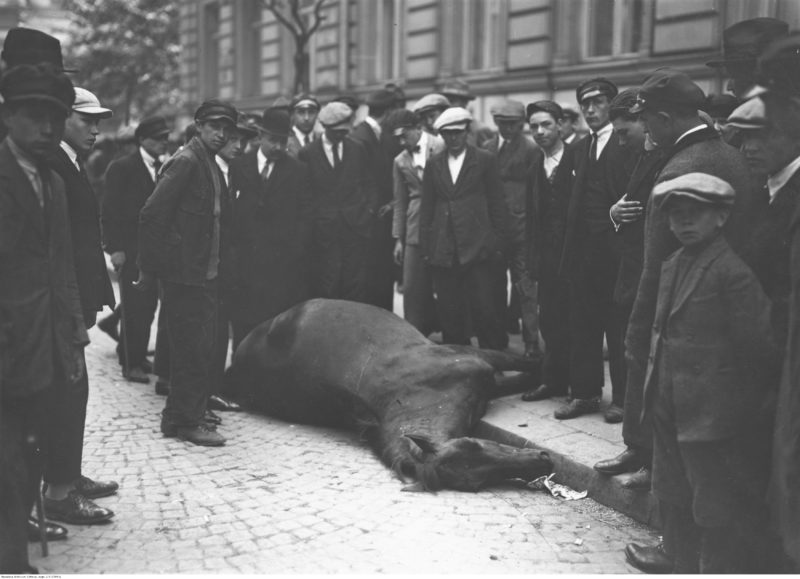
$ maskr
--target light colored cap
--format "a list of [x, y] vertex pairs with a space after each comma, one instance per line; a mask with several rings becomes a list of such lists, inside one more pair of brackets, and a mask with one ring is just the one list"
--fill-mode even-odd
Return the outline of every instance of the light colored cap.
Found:
[[520, 120], [525, 120], [525, 107], [523, 103], [513, 100], [506, 100], [491, 107], [490, 113], [497, 119]]
[[740, 129], [749, 129], [754, 130], [761, 129], [767, 126], [767, 120], [765, 106], [763, 101], [759, 96], [746, 101], [734, 110], [727, 119], [727, 126], [734, 127]]
[[450, 107], [450, 103], [446, 96], [439, 93], [432, 93], [424, 96], [418, 100], [412, 108], [412, 112], [420, 113], [433, 108], [438, 108], [445, 109]]
[[319, 122], [327, 128], [349, 128], [352, 122], [353, 112], [351, 108], [343, 102], [334, 101], [325, 105], [321, 110], [318, 117]]
[[102, 107], [99, 100], [94, 94], [87, 90], [79, 87], [75, 87], [75, 101], [72, 107], [73, 111], [88, 115], [97, 116], [104, 118], [110, 118], [113, 114], [113, 110]]
[[469, 111], [461, 107], [452, 107], [445, 110], [437, 119], [434, 123], [433, 128], [438, 131], [447, 130], [461, 130], [466, 129], [469, 124], [472, 120], [472, 116]]
[[735, 192], [731, 185], [726, 181], [710, 174], [697, 172], [686, 174], [671, 180], [660, 183], [653, 188], [653, 200], [661, 199], [661, 208], [671, 199], [679, 197], [690, 198], [700, 202], [718, 205], [732, 205], [735, 200]]

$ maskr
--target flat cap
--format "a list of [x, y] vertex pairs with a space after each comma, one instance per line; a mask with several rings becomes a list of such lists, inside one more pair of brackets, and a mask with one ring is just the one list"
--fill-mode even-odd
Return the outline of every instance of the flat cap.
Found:
[[763, 100], [759, 96], [746, 101], [734, 110], [727, 119], [727, 126], [731, 126], [739, 129], [750, 130], [756, 130], [765, 128], [767, 124], [766, 108]]
[[668, 181], [660, 183], [653, 188], [653, 198], [656, 199], [660, 197], [662, 201], [661, 205], [662, 209], [669, 200], [680, 197], [693, 199], [700, 202], [717, 205], [732, 205], [735, 200], [735, 191], [727, 181], [706, 173], [695, 172], [683, 175]]
[[720, 94], [707, 95], [706, 102], [702, 108], [705, 111], [714, 118], [726, 118], [741, 104], [741, 100], [731, 94], [726, 93]]
[[144, 119], [139, 123], [135, 130], [134, 135], [137, 140], [141, 140], [147, 138], [153, 138], [168, 135], [170, 131], [165, 118], [161, 116], [152, 116]]
[[385, 110], [394, 106], [396, 99], [395, 94], [391, 91], [384, 89], [380, 89], [369, 94], [366, 99], [367, 106]]
[[349, 94], [338, 95], [332, 102], [340, 102], [346, 104], [354, 112], [358, 110], [360, 106], [361, 102], [355, 95]]
[[388, 116], [385, 121], [385, 125], [392, 134], [397, 135], [401, 134], [404, 129], [418, 127], [421, 123], [419, 116], [412, 111], [404, 108], [393, 110]]
[[302, 93], [295, 96], [290, 103], [290, 110], [294, 110], [298, 108], [312, 108], [318, 111], [320, 110], [320, 104], [316, 97], [307, 93]]
[[723, 58], [707, 62], [707, 66], [715, 68], [733, 64], [750, 64], [755, 66], [756, 61], [770, 42], [787, 34], [790, 26], [785, 22], [774, 18], [762, 17], [739, 22], [723, 30]]
[[521, 102], [514, 100], [506, 100], [491, 107], [490, 112], [495, 119], [504, 120], [525, 120], [525, 106]]
[[670, 68], [661, 68], [654, 72], [645, 79], [638, 92], [635, 105], [630, 109], [631, 113], [637, 114], [647, 109], [657, 109], [662, 106], [679, 106], [692, 107], [699, 109], [705, 105], [705, 95], [700, 87], [689, 78], [685, 73]]
[[290, 133], [291, 120], [288, 112], [282, 108], [268, 107], [263, 113], [257, 124], [257, 128], [262, 131], [280, 138], [288, 138]]
[[636, 102], [639, 89], [637, 88], [630, 88], [622, 91], [613, 98], [610, 103], [610, 110], [609, 114], [611, 119], [627, 115], [631, 115], [630, 110]]
[[606, 95], [609, 99], [613, 99], [617, 95], [618, 90], [615, 84], [609, 80], [601, 77], [597, 77], [584, 82], [579, 85], [576, 90], [576, 98], [579, 104], [585, 99], [601, 95]]
[[256, 125], [250, 120], [250, 115], [242, 111], [237, 111], [237, 121], [235, 129], [242, 139], [243, 138], [250, 139], [258, 135], [257, 125]]
[[433, 109], [438, 109], [445, 110], [451, 106], [449, 100], [443, 94], [437, 93], [431, 93], [422, 97], [416, 102], [412, 108], [413, 112], [420, 113]]
[[69, 113], [75, 100], [75, 92], [71, 81], [62, 71], [49, 62], [36, 65], [19, 65], [7, 71], [0, 79], [0, 93], [5, 103], [26, 102], [33, 100], [47, 102], [56, 106], [64, 112]]
[[75, 95], [75, 101], [72, 107], [72, 111], [104, 119], [110, 117], [114, 114], [112, 110], [101, 106], [98, 97], [88, 90], [78, 87], [74, 87]]
[[544, 112], [548, 113], [557, 121], [561, 120], [564, 115], [564, 111], [560, 105], [553, 101], [541, 100], [543, 101], [537, 101], [533, 103], [529, 103], [526, 108], [526, 118], [529, 120], [532, 115], [537, 112]]
[[758, 83], [769, 91], [776, 91], [793, 95], [800, 95], [800, 39], [800, 31], [796, 31], [775, 40], [765, 49], [758, 62], [757, 75]]
[[472, 119], [470, 112], [462, 107], [450, 107], [441, 114], [434, 123], [433, 128], [438, 131], [457, 130], [462, 130], [467, 128]]
[[24, 64], [35, 65], [46, 61], [63, 72], [76, 72], [64, 68], [60, 41], [56, 38], [39, 30], [20, 27], [10, 29], [5, 38], [2, 51], [0, 56], [8, 68]]
[[214, 120], [222, 120], [227, 121], [234, 125], [237, 123], [238, 114], [235, 108], [229, 102], [216, 99], [211, 99], [202, 103], [195, 113], [195, 120], [199, 122], [204, 122]]
[[350, 128], [353, 118], [353, 109], [347, 104], [340, 101], [334, 101], [325, 105], [321, 110], [318, 117], [319, 122], [327, 128]]
[[452, 95], [453, 96], [464, 98], [471, 100], [476, 97], [471, 92], [468, 83], [459, 79], [451, 79], [442, 83], [438, 92], [446, 96]]

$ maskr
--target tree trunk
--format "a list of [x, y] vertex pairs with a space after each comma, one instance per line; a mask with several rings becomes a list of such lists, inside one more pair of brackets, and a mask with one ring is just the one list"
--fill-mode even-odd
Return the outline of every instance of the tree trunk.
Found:
[[295, 95], [305, 92], [309, 92], [310, 86], [309, 56], [304, 47], [298, 47], [297, 51], [294, 57], [295, 71], [294, 94]]

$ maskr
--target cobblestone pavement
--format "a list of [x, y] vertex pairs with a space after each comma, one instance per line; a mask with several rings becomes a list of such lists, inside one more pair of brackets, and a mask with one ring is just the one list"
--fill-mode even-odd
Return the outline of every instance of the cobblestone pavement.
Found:
[[97, 501], [117, 513], [107, 526], [70, 526], [69, 540], [50, 544], [50, 556], [42, 559], [38, 543], [30, 546], [32, 564], [47, 573], [456, 573], [627, 573], [635, 571], [624, 562], [623, 547], [628, 541], [653, 542], [655, 532], [589, 499], [565, 503], [540, 493], [509, 486], [473, 494], [445, 491], [434, 494], [401, 492], [402, 484], [381, 464], [357, 434], [291, 424], [249, 413], [223, 413], [224, 423], [220, 430], [228, 439], [227, 447], [202, 448], [161, 436], [158, 427], [164, 400], [149, 386], [121, 381], [111, 340], [94, 328], [87, 354], [91, 388], [86, 434], [83, 472], [94, 479], [119, 481], [120, 493]]

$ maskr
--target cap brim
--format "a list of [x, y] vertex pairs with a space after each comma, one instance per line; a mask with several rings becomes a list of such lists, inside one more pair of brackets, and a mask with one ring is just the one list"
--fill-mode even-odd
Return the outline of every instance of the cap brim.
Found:
[[469, 124], [467, 121], [462, 123], [457, 123], [449, 124], [439, 128], [439, 132], [456, 131], [466, 130]]
[[113, 112], [112, 110], [100, 107], [86, 107], [78, 109], [73, 107], [72, 111], [75, 112], [105, 119], [113, 116]]
[[734, 201], [733, 197], [729, 200], [715, 199], [710, 199], [707, 197], [688, 191], [674, 190], [665, 194], [662, 202], [661, 207], [666, 207], [669, 202], [677, 198], [685, 198], [690, 199], [709, 205], [714, 205], [723, 206], [732, 205]]
[[627, 110], [628, 113], [633, 114], [639, 114], [646, 110], [646, 106], [644, 104], [640, 103], [636, 103], [628, 109]]
[[237, 122], [229, 116], [225, 115], [208, 115], [210, 116], [205, 116], [196, 120], [199, 122], [205, 122], [215, 120], [224, 120], [235, 126]]

